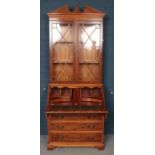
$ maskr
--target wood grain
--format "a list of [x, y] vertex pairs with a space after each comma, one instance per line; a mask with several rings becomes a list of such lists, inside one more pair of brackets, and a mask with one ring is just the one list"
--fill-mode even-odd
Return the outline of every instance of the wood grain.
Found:
[[48, 86], [48, 102], [46, 110], [46, 115], [48, 127], [48, 149], [53, 149], [57, 147], [95, 147], [100, 150], [104, 149], [104, 123], [107, 117], [108, 113], [105, 105], [104, 88], [102, 81], [102, 49], [103, 43], [102, 39], [103, 35], [103, 18], [107, 14], [87, 5], [81, 11], [76, 5], [72, 11], [66, 5], [53, 11], [48, 12], [49, 22], [49, 37], [50, 59], [50, 80]]

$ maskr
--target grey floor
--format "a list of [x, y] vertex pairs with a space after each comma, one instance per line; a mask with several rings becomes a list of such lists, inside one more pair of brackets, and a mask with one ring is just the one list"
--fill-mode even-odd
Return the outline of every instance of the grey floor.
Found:
[[40, 138], [40, 155], [114, 155], [114, 136], [112, 135], [105, 135], [105, 149], [102, 151], [99, 150], [94, 148], [57, 148], [51, 151], [48, 151], [47, 148], [47, 136], [43, 135], [41, 135]]

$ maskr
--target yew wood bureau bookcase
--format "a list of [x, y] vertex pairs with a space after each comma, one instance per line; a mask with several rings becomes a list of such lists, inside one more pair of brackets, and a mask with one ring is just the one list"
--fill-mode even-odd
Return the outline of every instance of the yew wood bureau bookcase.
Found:
[[82, 11], [76, 5], [72, 11], [67, 5], [64, 6], [48, 13], [49, 21], [49, 35], [50, 57], [50, 81], [48, 85], [48, 102], [46, 112], [48, 131], [48, 149], [53, 149], [57, 147], [95, 147], [99, 149], [104, 149], [104, 125], [108, 112], [105, 107], [104, 87], [102, 83], [102, 58], [103, 30], [103, 20], [105, 13], [86, 5]]

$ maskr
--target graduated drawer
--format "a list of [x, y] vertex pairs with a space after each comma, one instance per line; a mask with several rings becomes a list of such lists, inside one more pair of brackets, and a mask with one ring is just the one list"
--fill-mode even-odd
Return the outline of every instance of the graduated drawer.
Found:
[[87, 133], [82, 134], [84, 133], [51, 133], [51, 141], [54, 142], [99, 142], [101, 141], [101, 137], [102, 137], [100, 133], [89, 133], [91, 134]]
[[50, 130], [59, 131], [82, 131], [97, 130], [102, 130], [103, 126], [102, 128], [103, 124], [101, 123], [67, 123], [69, 122], [65, 123], [52, 123], [51, 121], [50, 126]]
[[102, 115], [100, 114], [51, 114], [49, 118], [51, 120], [102, 120]]

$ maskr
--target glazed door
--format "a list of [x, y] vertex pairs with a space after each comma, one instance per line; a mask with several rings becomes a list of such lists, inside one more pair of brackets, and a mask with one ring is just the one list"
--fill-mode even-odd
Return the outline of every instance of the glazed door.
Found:
[[72, 82], [74, 79], [74, 72], [73, 74], [74, 66], [74, 43], [73, 39], [74, 33], [74, 24], [70, 22], [50, 22], [50, 79], [55, 82]]
[[79, 52], [78, 59], [78, 81], [81, 82], [98, 82], [102, 80], [102, 73], [101, 69], [102, 57], [102, 39], [101, 41], [102, 35], [102, 27], [101, 23], [79, 23], [78, 26], [78, 35], [79, 33], [78, 40], [78, 54]]

